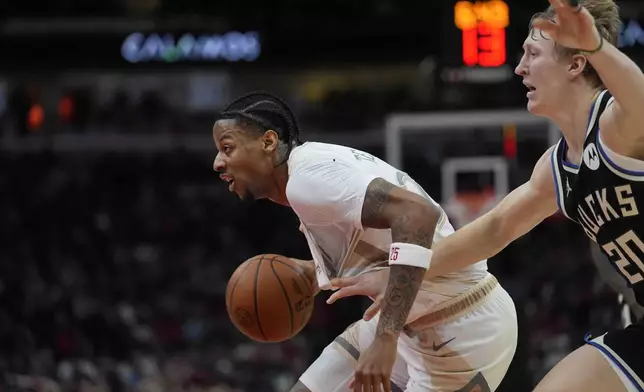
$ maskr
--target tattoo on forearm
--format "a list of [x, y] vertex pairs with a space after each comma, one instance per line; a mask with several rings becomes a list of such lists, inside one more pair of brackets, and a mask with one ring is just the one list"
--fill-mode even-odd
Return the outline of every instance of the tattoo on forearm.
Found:
[[416, 297], [425, 273], [425, 269], [417, 267], [399, 265], [395, 265], [390, 268], [389, 279], [384, 298], [384, 302], [382, 307], [376, 334], [378, 336], [388, 333], [398, 334], [402, 331]]
[[[416, 244], [424, 247], [431, 248], [436, 224], [436, 217], [428, 217], [417, 212], [400, 208], [400, 203], [389, 203], [392, 199], [390, 193], [396, 187], [383, 179], [376, 179], [370, 185], [367, 191], [363, 207], [362, 218], [363, 226], [375, 228], [390, 228], [393, 242], [400, 242]], [[377, 329], [377, 337], [386, 333], [400, 333], [404, 326], [425, 274], [425, 269], [417, 267], [401, 265], [390, 266], [390, 273], [379, 322]]]

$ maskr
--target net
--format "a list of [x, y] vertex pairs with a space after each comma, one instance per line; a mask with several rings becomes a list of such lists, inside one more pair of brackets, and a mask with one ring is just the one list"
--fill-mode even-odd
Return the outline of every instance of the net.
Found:
[[443, 207], [455, 228], [459, 228], [464, 226], [490, 210], [495, 206], [498, 201], [494, 191], [491, 186], [481, 191], [471, 191], [459, 192], [452, 199], [443, 202]]
[[386, 126], [386, 158], [388, 162], [405, 171], [421, 185], [435, 199], [440, 202], [456, 227], [461, 227], [491, 209], [512, 189], [529, 178], [533, 166], [544, 151], [561, 137], [558, 130], [547, 121], [522, 110], [514, 111], [495, 111], [405, 114], [394, 114], [388, 118]]

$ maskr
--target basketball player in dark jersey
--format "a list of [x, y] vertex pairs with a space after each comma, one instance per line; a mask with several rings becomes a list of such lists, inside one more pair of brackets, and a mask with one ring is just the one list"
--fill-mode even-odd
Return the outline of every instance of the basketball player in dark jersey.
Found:
[[[612, 0], [588, 0], [572, 4], [564, 0], [550, 0], [551, 6], [532, 20], [529, 35], [524, 43], [524, 53], [516, 70], [528, 89], [528, 111], [552, 120], [564, 134], [560, 142], [546, 151], [536, 164], [531, 179], [513, 191], [491, 211], [436, 244], [425, 279], [432, 279], [494, 255], [558, 210], [580, 225], [590, 239], [599, 245], [606, 263], [620, 275], [626, 295], [644, 306], [644, 215], [644, 154], [644, 75], [638, 66], [615, 47], [620, 24], [617, 7]], [[644, 344], [644, 321], [637, 320], [625, 329], [611, 331], [599, 337], [586, 337], [586, 344], [573, 352], [556, 365], [536, 387], [536, 391], [596, 391], [600, 392], [644, 391], [644, 357], [640, 354]], [[395, 305], [382, 298], [381, 292], [387, 272], [386, 270], [355, 277], [331, 281], [334, 286], [341, 287], [328, 302], [350, 295], [363, 294], [379, 298], [364, 316], [372, 317], [381, 305], [391, 307]], [[371, 369], [387, 369], [388, 347], [380, 346], [380, 354], [364, 365]]]
[[620, 308], [622, 324], [624, 328], [632, 324], [633, 320], [640, 320], [644, 315], [644, 307], [637, 302], [634, 292], [629, 286], [628, 281], [624, 279], [619, 270], [614, 268], [609, 258], [607, 258], [598, 244], [591, 242], [591, 258], [604, 282], [615, 291], [619, 294], [616, 300]]

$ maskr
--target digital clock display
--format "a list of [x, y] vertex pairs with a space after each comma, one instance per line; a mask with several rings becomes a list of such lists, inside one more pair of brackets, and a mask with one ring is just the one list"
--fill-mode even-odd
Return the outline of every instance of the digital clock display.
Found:
[[510, 22], [509, 4], [502, 0], [492, 0], [490, 1], [458, 1], [454, 6], [454, 25], [461, 31], [462, 39], [462, 60], [464, 65], [471, 67], [477, 66], [482, 67], [498, 67], [505, 64], [507, 55], [506, 30]]

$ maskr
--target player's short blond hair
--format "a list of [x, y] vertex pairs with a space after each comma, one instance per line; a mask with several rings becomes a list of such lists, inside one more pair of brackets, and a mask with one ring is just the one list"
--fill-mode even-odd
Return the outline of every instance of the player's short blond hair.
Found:
[[[619, 16], [619, 9], [616, 3], [612, 0], [581, 0], [580, 4], [588, 10], [595, 20], [595, 26], [604, 40], [616, 46], [621, 25], [621, 20]], [[596, 71], [589, 62], [586, 64], [583, 75], [595, 88], [604, 85]], [[555, 45], [557, 55], [564, 56], [571, 56], [580, 52], [578, 50], [564, 47], [560, 45]], [[551, 6], [543, 12], [534, 15], [533, 20], [538, 17], [547, 19], [554, 20], [555, 14], [554, 10]], [[532, 21], [530, 25], [532, 33]], [[583, 48], [587, 50], [592, 48]]]

